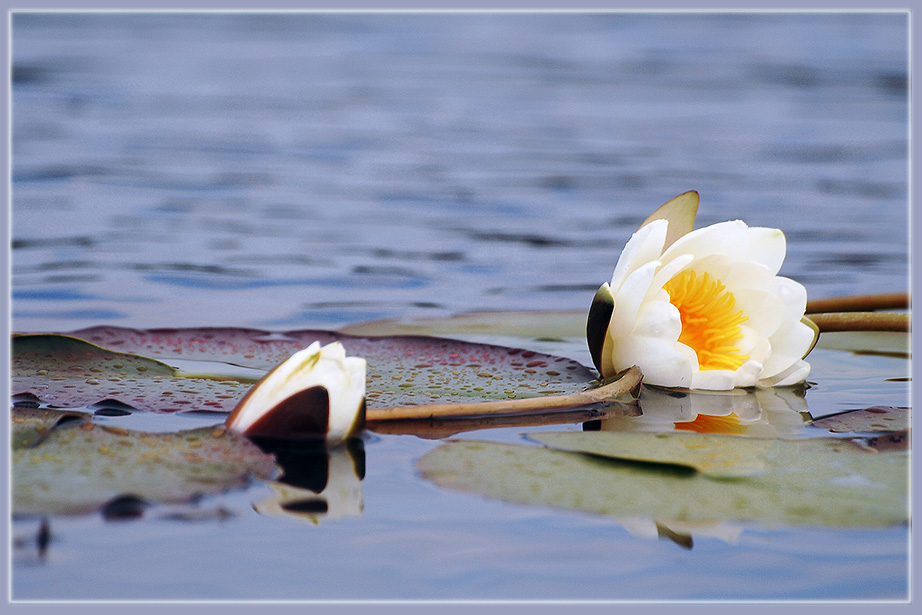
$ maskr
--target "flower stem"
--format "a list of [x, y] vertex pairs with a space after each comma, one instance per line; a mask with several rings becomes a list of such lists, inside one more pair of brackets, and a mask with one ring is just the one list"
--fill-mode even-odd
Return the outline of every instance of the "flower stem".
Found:
[[911, 309], [911, 295], [907, 293], [890, 293], [888, 294], [860, 295], [811, 300], [807, 302], [806, 311], [807, 315], [830, 312], [867, 312], [884, 309]]
[[907, 313], [872, 312], [827, 312], [825, 313], [808, 313], [807, 317], [816, 324], [821, 333], [828, 332], [855, 331], [884, 331], [905, 332], [911, 330], [911, 314]]
[[640, 384], [642, 377], [640, 369], [635, 366], [627, 370], [616, 380], [594, 388], [567, 395], [550, 395], [545, 397], [502, 400], [467, 403], [447, 403], [412, 406], [398, 406], [387, 408], [366, 408], [366, 420], [370, 422], [374, 421], [404, 419], [422, 419], [516, 413], [539, 412], [555, 409], [584, 406], [590, 404], [607, 402], [627, 394], [634, 394]]

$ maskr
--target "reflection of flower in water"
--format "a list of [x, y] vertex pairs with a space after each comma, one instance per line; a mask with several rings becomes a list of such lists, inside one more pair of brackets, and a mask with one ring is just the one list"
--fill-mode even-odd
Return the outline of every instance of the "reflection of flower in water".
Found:
[[640, 416], [620, 416], [599, 421], [600, 430], [615, 431], [659, 431], [684, 430], [702, 433], [715, 433], [744, 435], [760, 437], [794, 437], [809, 419], [803, 388], [739, 389], [722, 392], [677, 391], [643, 386], [638, 402], [641, 412]]
[[[677, 430], [774, 438], [795, 436], [809, 419], [803, 388], [739, 389], [722, 392], [686, 392], [643, 386], [638, 403], [642, 413], [637, 416], [622, 416], [599, 421], [601, 431], [666, 431]], [[693, 538], [716, 538], [735, 546], [744, 529], [741, 524], [718, 520], [707, 522], [691, 522], [683, 520], [637, 516], [618, 518], [618, 522], [637, 538], [655, 539], [666, 538], [685, 548], [693, 548]]]
[[273, 492], [270, 497], [253, 505], [259, 514], [269, 516], [283, 516], [318, 524], [323, 520], [360, 516], [363, 511], [363, 498], [361, 481], [364, 477], [364, 451], [359, 444], [353, 443], [349, 446], [338, 446], [330, 449], [322, 448], [281, 451], [276, 452], [285, 473], [281, 480], [267, 484]]

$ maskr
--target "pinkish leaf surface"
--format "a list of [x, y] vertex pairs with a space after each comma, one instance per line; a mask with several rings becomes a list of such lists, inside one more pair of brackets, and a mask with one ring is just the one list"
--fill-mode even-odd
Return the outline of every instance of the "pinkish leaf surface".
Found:
[[[323, 344], [340, 340], [349, 355], [364, 357], [367, 362], [367, 407], [382, 408], [400, 405], [538, 397], [580, 391], [595, 378], [592, 372], [576, 361], [523, 349], [420, 336], [363, 337], [311, 330], [281, 332], [228, 328], [166, 329], [140, 330], [111, 327], [93, 327], [62, 336], [43, 336], [42, 346], [24, 336], [14, 337], [12, 393], [31, 393], [44, 402], [64, 407], [80, 407], [111, 398], [139, 409], [153, 411], [207, 410], [230, 411], [252, 385], [253, 378], [223, 377], [219, 368], [212, 377], [192, 377], [160, 368], [154, 369], [154, 365], [170, 366], [171, 362], [182, 361], [187, 371], [190, 362], [202, 362], [197, 375], [215, 368], [215, 364], [240, 366], [266, 371], [316, 340]], [[148, 360], [147, 370], [140, 373], [132, 363], [126, 370], [125, 356]], [[75, 349], [74, 337], [90, 348]]]

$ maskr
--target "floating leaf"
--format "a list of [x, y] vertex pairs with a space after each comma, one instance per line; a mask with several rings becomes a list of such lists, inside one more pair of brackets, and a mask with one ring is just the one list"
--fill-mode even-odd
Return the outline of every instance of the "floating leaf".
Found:
[[38, 446], [14, 450], [12, 457], [12, 499], [14, 515], [81, 514], [94, 512], [110, 504], [137, 507], [146, 503], [172, 503], [189, 502], [202, 495], [219, 493], [244, 486], [254, 477], [264, 479], [272, 478], [276, 471], [274, 460], [245, 438], [217, 427], [170, 433], [152, 433], [134, 432], [86, 422], [54, 428]]
[[[375, 337], [363, 338], [322, 331], [292, 331], [280, 333], [245, 329], [167, 329], [143, 331], [113, 327], [98, 327], [75, 332], [68, 336], [45, 336], [45, 355], [54, 353], [54, 343], [70, 349], [77, 337], [110, 354], [86, 355], [86, 359], [73, 365], [54, 360], [42, 368], [31, 353], [24, 360], [18, 341], [13, 351], [13, 394], [31, 393], [47, 403], [70, 407], [84, 406], [105, 399], [115, 399], [139, 409], [170, 412], [181, 410], [231, 410], [250, 387], [253, 380], [186, 377], [161, 370], [153, 376], [138, 377], [133, 371], [121, 369], [112, 378], [81, 378], [101, 361], [116, 365], [125, 353], [144, 353], [164, 365], [175, 359], [210, 362], [214, 361], [268, 370], [316, 340], [323, 344], [340, 340], [349, 355], [363, 357], [368, 362], [366, 396], [369, 409], [443, 402], [535, 398], [580, 391], [595, 378], [592, 372], [576, 361], [523, 349], [419, 336]], [[67, 370], [76, 367], [75, 377]]]
[[469, 337], [477, 336], [529, 338], [536, 339], [582, 338], [585, 332], [582, 325], [585, 318], [585, 311], [566, 310], [550, 311], [480, 311], [464, 313], [442, 318], [386, 319], [353, 324], [340, 329], [341, 333], [357, 336], [425, 335], [432, 336]]
[[827, 430], [834, 433], [906, 431], [909, 427], [910, 413], [909, 408], [899, 408], [888, 406], [876, 406], [863, 409], [850, 411], [814, 420], [813, 425]]
[[133, 354], [113, 351], [71, 336], [44, 334], [15, 336], [12, 341], [12, 369], [11, 388], [15, 394], [29, 393], [46, 403], [61, 407], [81, 407], [105, 400], [115, 400], [140, 410], [158, 411], [207, 410], [229, 411], [253, 384], [230, 379], [220, 380], [179, 376], [172, 367], [159, 361]]
[[[531, 437], [579, 449], [588, 448], [635, 460], [630, 461], [530, 446], [468, 441], [450, 442], [422, 456], [417, 465], [424, 477], [443, 487], [462, 490], [517, 503], [563, 508], [612, 516], [617, 518], [638, 516], [693, 522], [737, 520], [777, 525], [848, 527], [880, 527], [907, 522], [908, 455], [867, 452], [849, 441], [825, 439], [757, 443], [750, 438], [674, 433], [663, 439], [659, 434], [595, 432], [568, 432], [564, 434], [535, 433]], [[717, 459], [744, 458], [747, 451], [765, 464], [757, 475], [730, 478], [713, 476], [684, 467], [692, 464], [710, 466], [709, 455]], [[683, 445], [670, 456], [661, 445], [672, 440]]]
[[848, 351], [858, 354], [876, 355], [907, 359], [911, 358], [910, 347], [910, 336], [902, 332], [876, 331], [850, 331], [848, 332], [827, 332], [822, 334], [817, 343], [818, 347], [823, 348]]
[[11, 411], [11, 442], [13, 450], [32, 447], [36, 446], [47, 437], [55, 427], [71, 420], [82, 422], [87, 420], [87, 416], [74, 412], [48, 409], [14, 408]]

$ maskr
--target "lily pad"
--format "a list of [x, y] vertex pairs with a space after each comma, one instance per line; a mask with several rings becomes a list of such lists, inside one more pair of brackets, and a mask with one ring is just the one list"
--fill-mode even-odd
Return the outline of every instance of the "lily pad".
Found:
[[85, 514], [100, 510], [109, 503], [128, 500], [152, 503], [186, 503], [203, 495], [216, 494], [247, 485], [253, 478], [270, 479], [277, 473], [274, 459], [245, 438], [220, 428], [209, 428], [170, 433], [142, 433], [83, 422], [63, 425], [51, 430], [38, 446], [14, 450], [12, 456], [12, 506], [14, 515]]
[[876, 406], [863, 409], [850, 411], [825, 417], [814, 421], [813, 425], [835, 433], [864, 432], [880, 432], [903, 431], [909, 429], [910, 413], [909, 408], [899, 408], [887, 406]]
[[81, 407], [103, 401], [115, 400], [140, 410], [172, 412], [186, 410], [208, 410], [229, 411], [252, 385], [252, 381], [183, 377], [167, 364], [135, 354], [114, 351], [71, 336], [43, 334], [15, 336], [12, 341], [11, 366], [11, 390], [16, 394], [29, 393], [47, 404], [62, 407]]
[[[618, 459], [531, 446], [469, 441], [451, 442], [429, 452], [417, 462], [423, 476], [441, 486], [517, 503], [570, 509], [622, 518], [639, 516], [688, 522], [743, 521], [774, 525], [834, 527], [883, 527], [907, 522], [908, 456], [901, 453], [870, 453], [848, 441], [827, 439], [757, 442], [750, 438], [673, 433], [662, 439], [661, 434], [598, 432], [568, 432], [561, 434], [532, 434], [533, 438], [579, 450], [584, 449], [617, 455]], [[725, 460], [737, 456], [744, 458], [747, 450], [762, 461], [761, 469], [747, 463], [749, 475], [730, 477], [721, 470], [709, 475], [692, 469], [692, 465], [714, 468], [711, 458]]]
[[[12, 390], [14, 394], [31, 393], [44, 402], [64, 407], [80, 407], [106, 399], [117, 400], [139, 409], [168, 412], [183, 410], [231, 410], [251, 386], [253, 378], [222, 376], [221, 364], [267, 370], [316, 340], [324, 344], [340, 340], [349, 355], [364, 357], [367, 362], [366, 398], [369, 409], [462, 401], [521, 399], [575, 393], [585, 388], [595, 378], [592, 372], [577, 361], [523, 349], [422, 336], [362, 337], [312, 330], [279, 332], [227, 328], [134, 330], [115, 327], [97, 327], [62, 335], [43, 335], [41, 352], [34, 352], [26, 335], [14, 337]], [[141, 354], [159, 368], [140, 372], [133, 365], [127, 370], [121, 359]], [[195, 376], [184, 375], [167, 364], [176, 360], [202, 362]], [[70, 361], [50, 359], [46, 365], [40, 359], [55, 355], [57, 343]], [[85, 377], [102, 362], [113, 368], [98, 375], [107, 377]], [[81, 355], [72, 349], [81, 342], [94, 350]]]
[[732, 437], [710, 434], [660, 433], [626, 434], [619, 432], [550, 432], [529, 434], [530, 438], [554, 448], [625, 460], [686, 466], [712, 477], [732, 477], [761, 475], [766, 472], [769, 462], [771, 446], [780, 440]]
[[49, 409], [13, 408], [11, 412], [11, 444], [13, 450], [37, 446], [48, 436], [55, 427], [69, 421], [76, 421], [83, 422], [87, 420], [88, 416], [74, 412]]

